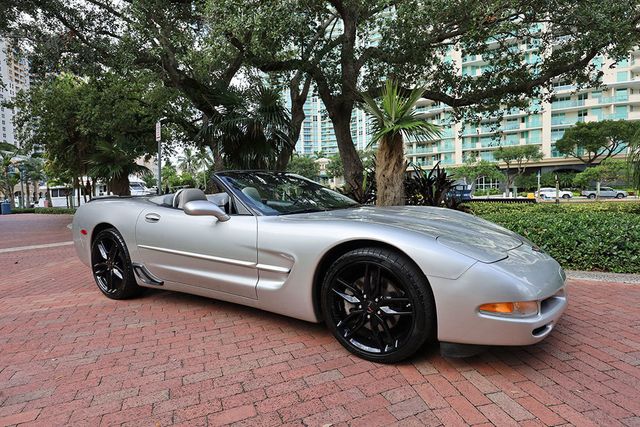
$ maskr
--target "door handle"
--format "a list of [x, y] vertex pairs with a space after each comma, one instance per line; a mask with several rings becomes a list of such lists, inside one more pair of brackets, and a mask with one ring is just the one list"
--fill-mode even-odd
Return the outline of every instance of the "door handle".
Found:
[[155, 223], [159, 221], [160, 219], [160, 215], [155, 213], [149, 213], [145, 215], [145, 221], [151, 223]]

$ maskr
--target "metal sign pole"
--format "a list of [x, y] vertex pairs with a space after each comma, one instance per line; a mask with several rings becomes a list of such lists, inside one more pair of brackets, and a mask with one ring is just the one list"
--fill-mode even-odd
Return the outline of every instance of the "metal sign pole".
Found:
[[156, 140], [158, 144], [157, 165], [157, 193], [158, 195], [162, 194], [162, 175], [161, 171], [162, 165], [162, 153], [161, 130], [161, 120], [156, 122]]

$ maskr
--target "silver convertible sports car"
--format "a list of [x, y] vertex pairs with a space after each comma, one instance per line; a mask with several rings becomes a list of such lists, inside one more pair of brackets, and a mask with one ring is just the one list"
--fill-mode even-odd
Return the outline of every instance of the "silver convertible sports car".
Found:
[[151, 197], [116, 197], [97, 199], [80, 207], [73, 220], [74, 245], [81, 260], [91, 268], [99, 289], [110, 299], [123, 299], [136, 295], [144, 287], [185, 292], [259, 308], [311, 322], [325, 322], [338, 341], [350, 351], [370, 361], [393, 362], [413, 355], [428, 341], [438, 340], [444, 355], [466, 356], [487, 345], [528, 345], [540, 341], [551, 332], [566, 306], [565, 275], [558, 263], [526, 239], [492, 223], [458, 211], [427, 207], [367, 207], [305, 178], [293, 174], [256, 171], [228, 171], [213, 176], [220, 192], [208, 195], [197, 189], [183, 189], [173, 194]]

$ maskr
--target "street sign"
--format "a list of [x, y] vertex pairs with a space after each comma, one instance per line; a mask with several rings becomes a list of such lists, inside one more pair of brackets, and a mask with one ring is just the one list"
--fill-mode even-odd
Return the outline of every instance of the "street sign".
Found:
[[156, 123], [156, 141], [160, 142], [161, 140], [161, 122], [159, 121], [157, 122]]

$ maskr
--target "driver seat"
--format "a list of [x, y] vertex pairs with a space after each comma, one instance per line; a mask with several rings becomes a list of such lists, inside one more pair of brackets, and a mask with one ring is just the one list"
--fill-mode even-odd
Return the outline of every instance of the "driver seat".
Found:
[[202, 190], [195, 188], [184, 188], [186, 189], [181, 189], [176, 192], [173, 198], [173, 202], [172, 204], [174, 208], [183, 209], [185, 204], [188, 202], [196, 200], [208, 200], [205, 194]]

